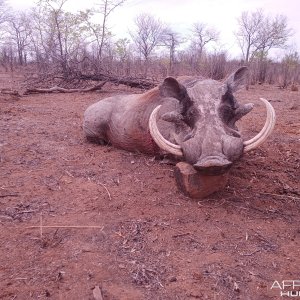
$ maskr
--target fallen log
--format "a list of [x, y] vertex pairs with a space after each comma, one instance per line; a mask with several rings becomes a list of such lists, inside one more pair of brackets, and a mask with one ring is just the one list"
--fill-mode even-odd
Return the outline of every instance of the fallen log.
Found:
[[122, 84], [133, 88], [150, 89], [156, 86], [159, 83], [152, 80], [140, 78], [127, 77], [125, 78], [119, 78], [107, 75], [102, 74], [94, 75], [87, 75], [81, 74], [80, 76], [79, 74], [79, 79], [84, 80], [101, 81], [103, 80], [111, 82], [117, 85]]
[[84, 92], [89, 92], [99, 90], [105, 85], [107, 81], [105, 81], [92, 87], [86, 88], [81, 88], [83, 89], [78, 88], [72, 89], [68, 89], [57, 86], [56, 86], [49, 88], [32, 88], [26, 89], [26, 90], [23, 95], [35, 94], [40, 93], [65, 93]]
[[119, 78], [112, 76], [103, 74], [91, 75], [80, 74], [76, 76], [76, 79], [85, 80], [98, 81], [102, 82], [92, 87], [86, 88], [73, 88], [69, 89], [57, 86], [54, 86], [50, 88], [27, 88], [23, 94], [24, 95], [43, 93], [66, 93], [85, 92], [89, 92], [99, 90], [108, 82], [110, 82], [116, 85], [122, 84], [128, 86], [132, 88], [138, 88], [146, 90], [156, 87], [158, 83], [153, 80], [138, 78], [129, 77], [123, 78]]

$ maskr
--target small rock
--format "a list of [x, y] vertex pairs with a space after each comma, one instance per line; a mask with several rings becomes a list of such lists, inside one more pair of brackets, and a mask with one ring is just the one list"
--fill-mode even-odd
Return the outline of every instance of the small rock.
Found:
[[239, 293], [240, 291], [239, 285], [235, 282], [234, 283], [234, 291]]
[[206, 197], [210, 195], [215, 192], [225, 188], [228, 180], [228, 174], [224, 174], [216, 176], [203, 175], [199, 173], [189, 164], [185, 162], [180, 162], [176, 164], [174, 173], [177, 185], [180, 191], [186, 195], [192, 198], [196, 198], [201, 199]]

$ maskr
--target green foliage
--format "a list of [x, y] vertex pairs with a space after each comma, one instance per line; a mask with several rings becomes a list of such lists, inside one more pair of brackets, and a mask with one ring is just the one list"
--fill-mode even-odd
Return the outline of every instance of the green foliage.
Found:
[[295, 52], [284, 55], [286, 56], [283, 59], [282, 63], [290, 68], [295, 68], [299, 67], [300, 61], [299, 53], [296, 50]]
[[128, 54], [128, 45], [130, 44], [130, 40], [126, 38], [121, 38], [123, 39], [118, 39], [115, 45], [115, 48], [117, 56], [121, 59], [119, 60], [124, 60]]
[[268, 51], [260, 50], [256, 50], [258, 51], [253, 52], [252, 56], [252, 60], [256, 60], [257, 59], [261, 61], [266, 61], [268, 57]]

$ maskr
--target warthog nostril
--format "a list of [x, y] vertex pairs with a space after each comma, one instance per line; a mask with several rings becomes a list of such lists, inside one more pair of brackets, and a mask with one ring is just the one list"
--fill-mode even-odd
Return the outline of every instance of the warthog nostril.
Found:
[[220, 156], [210, 156], [199, 160], [195, 165], [194, 163], [194, 167], [196, 170], [209, 175], [216, 175], [221, 174], [225, 172], [229, 169], [232, 164], [232, 162], [231, 162], [225, 158]]

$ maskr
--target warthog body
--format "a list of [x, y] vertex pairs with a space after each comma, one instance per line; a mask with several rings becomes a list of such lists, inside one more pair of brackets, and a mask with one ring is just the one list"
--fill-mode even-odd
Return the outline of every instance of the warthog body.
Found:
[[268, 109], [268, 118], [265, 126], [259, 134], [248, 142], [244, 142], [234, 123], [253, 108], [253, 104], [239, 104], [232, 94], [242, 87], [245, 76], [246, 68], [242, 67], [232, 74], [223, 82], [195, 77], [184, 76], [177, 79], [170, 77], [166, 78], [161, 85], [143, 94], [139, 94], [114, 96], [100, 101], [88, 107], [84, 115], [83, 129], [88, 139], [101, 143], [110, 143], [116, 147], [131, 151], [137, 151], [149, 154], [159, 154], [168, 152], [180, 157], [185, 161], [194, 166], [195, 169], [203, 174], [212, 175], [222, 174], [237, 160], [242, 156], [243, 152], [254, 148], [263, 142], [273, 129], [275, 116], [271, 106], [267, 101], [263, 99]]

